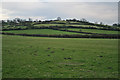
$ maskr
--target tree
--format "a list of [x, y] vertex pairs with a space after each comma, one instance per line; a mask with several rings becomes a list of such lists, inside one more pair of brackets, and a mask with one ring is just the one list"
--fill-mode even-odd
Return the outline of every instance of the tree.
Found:
[[120, 24], [118, 22], [118, 27], [120, 27]]
[[56, 18], [58, 19], [56, 20], [61, 21], [61, 18], [59, 17]]
[[100, 25], [103, 25], [102, 21], [101, 23], [100, 21]]
[[32, 22], [32, 19], [31, 18], [27, 19], [30, 21], [28, 22]]
[[74, 18], [72, 21], [76, 22], [77, 20]]
[[82, 18], [81, 20], [82, 22], [86, 22], [88, 21], [84, 18]]
[[113, 23], [113, 26], [117, 26], [119, 25], [115, 23], [114, 25]]

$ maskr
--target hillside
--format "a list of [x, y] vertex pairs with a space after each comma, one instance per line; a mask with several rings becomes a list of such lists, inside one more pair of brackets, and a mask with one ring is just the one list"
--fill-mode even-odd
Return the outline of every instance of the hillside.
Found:
[[15, 22], [13, 21], [3, 22], [2, 29], [0, 32], [2, 36], [2, 64], [3, 62], [2, 69], [2, 77], [6, 79], [7, 78], [15, 78], [13, 79], [20, 78], [114, 78], [118, 78], [118, 42], [120, 38], [120, 27], [116, 26], [112, 26], [100, 24], [95, 24], [88, 22], [84, 21], [70, 20], [62, 20], [58, 21], [56, 20], [53, 20], [49, 21], [19, 21]]
[[[62, 20], [58, 21], [58, 20], [40, 21], [18, 21], [15, 23], [14, 21], [8, 22], [3, 22], [3, 28], [2, 26], [3, 34], [7, 34], [11, 33], [15, 35], [20, 34], [18, 35], [23, 35], [36, 36], [36, 35], [39, 36], [43, 35], [41, 36], [45, 37], [58, 37], [75, 38], [119, 38], [120, 36], [118, 33], [120, 31], [120, 27], [114, 26], [105, 25], [101, 24], [97, 24], [91, 23], [87, 21], [82, 21], [76, 20], [72, 19], [74, 20]], [[33, 29], [35, 30], [32, 30]], [[36, 30], [37, 29], [39, 30]], [[17, 30], [19, 31], [16, 31]]]

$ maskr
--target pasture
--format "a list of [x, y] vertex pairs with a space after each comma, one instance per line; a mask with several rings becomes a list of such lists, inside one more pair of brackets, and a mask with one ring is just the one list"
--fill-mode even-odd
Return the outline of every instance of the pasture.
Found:
[[[45, 27], [54, 26], [58, 26], [65, 27], [63, 26], [70, 27], [68, 26], [81, 27], [88, 27], [86, 28], [90, 27], [99, 28], [101, 27], [90, 25], [86, 25], [74, 24], [71, 23], [77, 23], [75, 22], [69, 22], [72, 24], [66, 24], [68, 23], [64, 24], [59, 24], [61, 22], [59, 22], [56, 24], [37, 24], [33, 26], [38, 27]], [[63, 23], [64, 23], [64, 22], [63, 21]]]
[[[118, 35], [118, 31], [120, 31], [119, 27], [100, 24], [96, 24], [78, 20], [77, 21], [73, 20], [64, 20], [58, 21], [60, 20], [48, 21], [19, 21], [16, 23], [14, 19], [13, 21], [9, 22], [10, 21], [4, 21], [2, 29], [4, 31], [0, 31], [1, 34], [3, 34], [2, 41], [2, 77], [5, 78], [118, 78], [118, 41], [120, 37], [120, 35]], [[78, 32], [84, 32], [82, 33], [76, 33]], [[36, 37], [35, 38], [36, 35], [40, 35]], [[51, 38], [53, 37], [58, 37], [56, 38]], [[99, 34], [94, 34], [94, 33], [98, 33]], [[65, 37], [69, 37], [70, 38], [65, 38]], [[27, 36], [32, 36], [30, 37]]]
[[[118, 40], [116, 39], [88, 39], [83, 38], [77, 39], [79, 38], [51, 38], [45, 37], [47, 38], [39, 37], [31, 37], [17, 36], [13, 36], [3, 35], [2, 41], [2, 52], [3, 52], [2, 56], [3, 70], [2, 77], [5, 78], [117, 78], [118, 76]], [[20, 31], [15, 31], [18, 32]]]
[[36, 24], [38, 25], [34, 25], [38, 27], [42, 27], [45, 26], [43, 27], [55, 26], [63, 26], [65, 24]]
[[74, 28], [67, 28], [68, 30], [77, 31], [88, 32], [93, 33], [106, 34], [118, 34], [118, 31], [113, 31], [107, 30], [103, 30], [91, 29], [86, 29]]
[[78, 33], [68, 32], [55, 30], [49, 29], [30, 29], [26, 30], [14, 30], [8, 31], [4, 31], [2, 32], [13, 33], [18, 33], [21, 34], [19, 33], [26, 34], [81, 34], [83, 33]]

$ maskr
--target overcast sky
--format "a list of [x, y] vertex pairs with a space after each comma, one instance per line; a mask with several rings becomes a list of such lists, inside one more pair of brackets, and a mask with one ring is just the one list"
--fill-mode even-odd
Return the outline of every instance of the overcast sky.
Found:
[[102, 22], [106, 24], [112, 24], [117, 22], [118, 20], [118, 5], [117, 1], [119, 0], [109, 0], [111, 2], [108, 2], [108, 0], [106, 0], [106, 2], [100, 2], [97, 0], [92, 0], [88, 2], [88, 0], [84, 0], [84, 3], [83, 0], [69, 0], [69, 3], [68, 0], [36, 0], [32, 1], [34, 0], [9, 0], [9, 3], [8, 0], [3, 0], [2, 4], [2, 8], [0, 8], [0, 14], [0, 19], [12, 19], [17, 17], [19, 18], [28, 19], [29, 17], [35, 19], [39, 19], [43, 20], [50, 19], [54, 19], [59, 16], [60, 17], [63, 19], [75, 18], [78, 19], [84, 18], [88, 20], [88, 21], [95, 22]]
[[3, 2], [118, 2], [120, 0], [0, 0]]

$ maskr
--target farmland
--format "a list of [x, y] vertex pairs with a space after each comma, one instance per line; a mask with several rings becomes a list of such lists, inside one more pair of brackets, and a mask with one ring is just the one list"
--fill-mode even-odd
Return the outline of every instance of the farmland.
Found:
[[107, 25], [97, 24], [82, 21], [66, 20], [56, 21], [58, 20], [52, 21], [41, 21], [37, 22], [33, 21], [29, 21], [13, 22], [16, 20], [12, 20], [14, 21], [3, 22], [3, 25], [1, 33], [2, 37], [2, 69], [3, 72], [2, 75], [3, 78], [118, 78], [118, 41], [120, 38], [119, 30], [120, 32], [120, 27]]
[[118, 40], [116, 39], [78, 39], [74, 38], [70, 39], [66, 38], [51, 38], [45, 37], [47, 38], [37, 37], [29, 37], [15, 36], [11, 36], [3, 35], [3, 78], [28, 78], [87, 78], [117, 78], [118, 70], [117, 71], [118, 67], [118, 48], [117, 43], [118, 45]]
[[63, 26], [63, 24], [39, 24], [34, 26], [39, 26], [39, 27], [43, 26], [47, 27], [52, 26]]
[[[98, 26], [86, 25], [73, 24], [59, 24], [59, 21], [58, 24], [38, 24], [34, 26], [39, 27], [45, 26], [43, 27], [55, 26], [66, 26], [66, 27], [70, 26], [81, 27], [79, 26], [84, 27], [93, 27], [98, 28]], [[73, 22], [72, 21], [72, 23], [73, 23]]]
[[68, 28], [68, 30], [78, 31], [87, 32], [95, 33], [106, 34], [118, 34], [118, 31], [113, 31], [105, 30], [101, 30], [89, 29], [81, 29], [77, 28], [77, 29], [72, 28]]
[[15, 33], [19, 33], [32, 34], [79, 34], [81, 33], [76, 33], [68, 32], [60, 31], [49, 29], [32, 29], [28, 30], [16, 30], [8, 31], [4, 31], [2, 32]]

